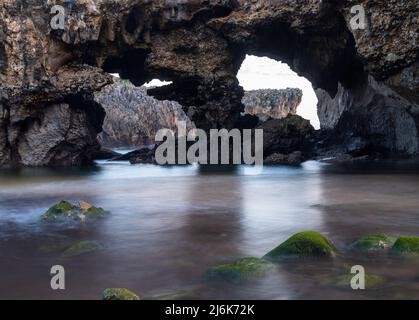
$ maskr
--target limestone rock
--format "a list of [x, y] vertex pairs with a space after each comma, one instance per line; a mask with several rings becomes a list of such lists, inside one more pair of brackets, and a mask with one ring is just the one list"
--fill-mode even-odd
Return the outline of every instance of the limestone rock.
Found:
[[283, 90], [269, 89], [264, 89], [245, 92], [242, 102], [245, 106], [245, 113], [248, 114], [257, 116], [262, 120], [266, 120], [270, 118], [280, 119], [285, 118], [289, 115], [295, 115], [297, 112], [297, 108], [301, 102], [303, 94], [301, 89], [294, 89], [288, 88]]
[[[246, 54], [269, 56], [287, 63], [294, 71], [310, 80], [319, 94], [319, 113], [321, 124], [336, 145], [344, 146], [353, 139], [362, 139], [365, 150], [402, 154], [418, 153], [419, 98], [418, 93], [418, 9], [416, 0], [393, 1], [357, 0], [328, 1], [216, 0], [166, 1], [121, 0], [45, 1], [3, 0], [0, 7], [0, 166], [45, 165], [79, 165], [92, 159], [92, 154], [98, 147], [96, 136], [101, 131], [104, 111], [93, 99], [93, 93], [112, 81], [103, 71], [116, 73], [138, 85], [154, 78], [173, 81], [171, 87], [154, 89], [151, 94], [158, 99], [177, 101], [197, 127], [204, 129], [241, 127], [243, 90], [235, 77]], [[351, 28], [351, 7], [361, 4], [367, 13], [365, 30]], [[51, 28], [51, 9], [53, 4], [61, 4], [65, 10], [64, 29]], [[47, 147], [30, 155], [38, 146], [33, 137], [43, 138]], [[44, 119], [52, 114], [61, 114], [54, 124], [47, 124]]]
[[173, 101], [160, 101], [148, 95], [146, 87], [136, 87], [128, 81], [123, 81], [117, 80], [114, 84], [107, 86], [96, 94], [96, 101], [101, 104], [105, 110], [106, 114], [103, 126], [103, 131], [99, 136], [99, 142], [106, 147], [139, 147], [155, 143], [155, 136], [159, 129], [169, 129], [177, 132], [177, 124], [181, 121], [185, 121], [187, 130], [194, 128], [193, 124], [184, 112], [180, 104]]

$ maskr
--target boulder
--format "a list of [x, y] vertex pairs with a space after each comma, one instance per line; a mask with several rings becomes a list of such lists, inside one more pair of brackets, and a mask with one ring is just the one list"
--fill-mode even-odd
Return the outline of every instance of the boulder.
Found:
[[245, 107], [245, 114], [258, 116], [260, 120], [264, 121], [270, 118], [279, 119], [287, 117], [288, 115], [297, 113], [297, 108], [300, 104], [302, 99], [303, 93], [301, 89], [293, 88], [281, 89], [283, 90], [271, 89], [265, 89], [249, 91], [246, 91], [242, 101]]
[[108, 288], [103, 291], [102, 296], [103, 300], [140, 300], [139, 296], [133, 292], [127, 289], [123, 288]]
[[61, 201], [48, 209], [41, 217], [41, 221], [52, 222], [80, 221], [92, 220], [91, 219], [106, 217], [107, 213], [104, 209], [94, 206], [84, 201], [80, 201], [78, 206], [72, 204], [66, 201]]
[[208, 278], [213, 279], [220, 279], [234, 282], [238, 282], [255, 278], [256, 277], [265, 274], [270, 271], [274, 268], [273, 264], [270, 261], [263, 259], [251, 257], [247, 257], [235, 261], [230, 263], [221, 264], [210, 268], [207, 272]]
[[274, 260], [279, 259], [285, 257], [303, 257], [326, 258], [331, 258], [336, 256], [336, 250], [330, 240], [321, 234], [315, 231], [304, 231], [294, 235], [274, 249], [266, 254], [263, 258]]
[[71, 257], [76, 256], [97, 250], [100, 246], [99, 245], [96, 241], [81, 241], [66, 249], [63, 253], [63, 257]]
[[399, 255], [403, 255], [407, 256], [412, 255], [419, 255], [419, 237], [413, 236], [402, 236], [397, 239], [392, 248], [392, 253]]
[[369, 252], [380, 251], [388, 249], [392, 247], [396, 240], [396, 238], [392, 237], [382, 234], [373, 234], [362, 237], [354, 242], [350, 245], [351, 249], [365, 252]]

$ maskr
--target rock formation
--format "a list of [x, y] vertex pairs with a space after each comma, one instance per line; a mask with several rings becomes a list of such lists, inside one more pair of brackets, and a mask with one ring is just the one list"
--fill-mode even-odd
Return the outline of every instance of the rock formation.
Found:
[[109, 85], [96, 94], [96, 101], [102, 105], [106, 112], [106, 115], [103, 126], [103, 131], [99, 136], [99, 141], [103, 147], [140, 147], [146, 145], [155, 143], [154, 138], [158, 130], [165, 128], [170, 129], [176, 132], [178, 121], [184, 121], [187, 125], [187, 130], [194, 128], [193, 124], [183, 111], [181, 105], [173, 101], [161, 101], [153, 98], [147, 95], [147, 89], [144, 87], [136, 87], [128, 81], [117, 81], [113, 84]]
[[257, 116], [262, 120], [266, 120], [269, 118], [281, 119], [286, 117], [291, 114], [291, 115], [296, 114], [297, 108], [300, 104], [302, 99], [303, 93], [301, 89], [288, 88], [283, 90], [269, 89], [264, 89], [245, 92], [242, 102], [245, 107], [245, 113], [248, 114]]
[[[79, 164], [89, 160], [89, 153], [97, 147], [96, 135], [101, 129], [104, 111], [93, 99], [93, 93], [111, 81], [103, 71], [116, 73], [138, 85], [155, 78], [174, 82], [171, 86], [157, 89], [152, 92], [155, 98], [178, 101], [199, 128], [239, 127], [245, 125], [241, 120], [243, 91], [235, 76], [246, 54], [269, 56], [289, 64], [293, 70], [311, 81], [319, 96], [319, 116], [323, 127], [338, 145], [361, 141], [367, 150], [408, 154], [419, 151], [418, 138], [419, 113], [418, 104], [418, 8], [416, 0], [389, 1], [361, 0], [304, 0], [300, 1], [244, 0], [81, 0], [77, 1], [51, 0], [3, 0], [0, 5], [0, 165], [60, 165]], [[354, 16], [350, 8], [360, 4], [366, 12], [366, 29], [352, 28], [351, 21]], [[50, 12], [55, 3], [64, 7], [64, 30], [51, 25], [51, 19], [61, 18], [59, 11]], [[51, 118], [58, 119], [51, 125]]]
[[314, 135], [314, 128], [310, 125], [310, 121], [304, 119], [297, 115], [290, 115], [283, 119], [271, 119], [260, 124], [257, 128], [259, 129], [263, 129], [264, 137], [264, 156], [268, 157], [276, 153], [287, 155], [297, 151], [306, 153], [310, 153], [311, 151]]

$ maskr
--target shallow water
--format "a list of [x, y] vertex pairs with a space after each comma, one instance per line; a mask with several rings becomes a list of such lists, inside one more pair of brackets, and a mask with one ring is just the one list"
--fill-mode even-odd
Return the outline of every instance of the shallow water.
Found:
[[[348, 245], [362, 235], [380, 232], [392, 235], [419, 235], [419, 164], [415, 162], [370, 162], [341, 166], [309, 162], [298, 168], [265, 166], [261, 174], [253, 174], [240, 167], [224, 172], [209, 172], [197, 166], [161, 167], [150, 165], [130, 165], [124, 162], [111, 163], [102, 161], [95, 166], [79, 169], [25, 169], [17, 171], [0, 171], [0, 299], [100, 299], [102, 290], [108, 287], [126, 287], [145, 297], [155, 297], [180, 291], [187, 292], [187, 297], [199, 299], [378, 299], [419, 299], [419, 261], [415, 259], [399, 259], [386, 254], [370, 255], [358, 255], [348, 251]], [[244, 256], [262, 256], [293, 234], [305, 230], [317, 230], [330, 238], [341, 253], [335, 261], [289, 261], [281, 263], [272, 273], [250, 282], [234, 283], [209, 280], [204, 276], [208, 267]], [[75, 202], [83, 199], [112, 212], [108, 218], [89, 223], [66, 226], [56, 226], [38, 222], [41, 215], [49, 206], [63, 199]], [[336, 287], [336, 276], [349, 273], [350, 267], [358, 264], [363, 265], [368, 273], [382, 275], [386, 280], [382, 287], [362, 291]], [[101, 244], [96, 251], [65, 259], [61, 252], [80, 240], [94, 240]], [[50, 267], [58, 264], [64, 266], [66, 271], [66, 290], [54, 291], [50, 289]]]

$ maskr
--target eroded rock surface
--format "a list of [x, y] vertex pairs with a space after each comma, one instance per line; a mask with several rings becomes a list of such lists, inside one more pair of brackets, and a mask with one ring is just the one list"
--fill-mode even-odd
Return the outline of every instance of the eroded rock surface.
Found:
[[185, 122], [187, 131], [195, 127], [194, 125], [182, 110], [182, 106], [178, 103], [173, 101], [161, 101], [149, 96], [145, 87], [136, 87], [132, 84], [126, 81], [116, 81], [114, 84], [107, 86], [100, 92], [96, 94], [96, 100], [105, 109], [106, 115], [103, 126], [103, 131], [99, 136], [99, 142], [106, 147], [139, 147], [155, 143], [155, 135], [161, 129], [169, 129], [175, 132], [180, 121]]
[[[418, 152], [418, 42], [418, 1], [332, 0], [277, 1], [265, 0], [191, 0], [187, 1], [163, 0], [116, 0], [44, 1], [3, 0], [0, 5], [0, 165], [57, 165], [80, 164], [91, 159], [89, 150], [96, 148], [95, 136], [102, 129], [103, 109], [94, 103], [92, 94], [110, 81], [100, 70], [116, 73], [138, 85], [154, 78], [173, 81], [172, 86], [152, 91], [155, 98], [178, 101], [197, 126], [204, 129], [243, 126], [241, 119], [243, 90], [235, 76], [246, 54], [266, 56], [288, 63], [294, 71], [310, 80], [319, 93], [319, 115], [322, 127], [330, 131], [329, 136], [336, 137], [336, 144], [357, 139], [369, 150], [396, 153], [412, 154]], [[353, 30], [350, 25], [353, 5], [362, 5], [366, 12], [366, 30]], [[51, 29], [51, 8], [56, 3], [66, 8], [64, 30]], [[43, 137], [49, 146], [32, 158], [28, 153], [40, 147], [30, 140], [35, 133]], [[52, 129], [59, 137], [64, 128], [84, 132], [79, 136], [64, 137], [58, 141], [54, 135], [43, 133]], [[65, 114], [57, 121], [68, 124], [47, 125], [43, 119], [52, 113]], [[79, 113], [78, 120], [65, 120], [73, 117], [75, 110]]]
[[297, 113], [297, 109], [301, 102], [303, 94], [302, 89], [290, 88], [281, 90], [271, 89], [265, 89], [249, 91], [245, 92], [242, 102], [245, 107], [245, 113], [252, 115], [257, 116], [262, 120], [266, 120], [270, 118], [282, 119], [290, 115], [294, 115]]

